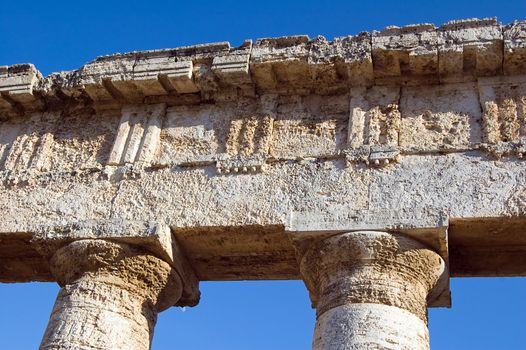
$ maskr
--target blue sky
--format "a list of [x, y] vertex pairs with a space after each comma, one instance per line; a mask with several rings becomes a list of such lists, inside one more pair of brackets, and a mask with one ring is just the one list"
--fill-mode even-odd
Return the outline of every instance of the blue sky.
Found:
[[[382, 28], [386, 26], [428, 22], [438, 25], [452, 19], [496, 16], [504, 23], [526, 18], [526, 1], [485, 1], [335, 1], [198, 1], [97, 1], [2, 1], [0, 8], [0, 65], [30, 62], [45, 74], [57, 71], [75, 69], [99, 55], [130, 51], [163, 48], [217, 41], [230, 41], [234, 47], [249, 39], [298, 34], [323, 35], [329, 38]], [[254, 282], [202, 283], [202, 304], [185, 310], [173, 308], [160, 315], [153, 343], [153, 350], [181, 349], [249, 350], [298, 350], [310, 348], [314, 317], [306, 290], [300, 281], [274, 282]], [[430, 310], [431, 349], [524, 349], [526, 342], [526, 279], [516, 278], [452, 279], [453, 308]], [[44, 330], [58, 287], [49, 283], [0, 284], [0, 349], [36, 349]]]
[[[247, 281], [242, 282], [206, 282], [201, 284], [202, 296], [201, 304], [193, 308], [172, 308], [160, 314], [153, 341], [153, 350], [309, 350], [315, 317], [302, 281]], [[526, 278], [458, 278], [452, 280], [453, 307], [449, 309], [429, 309], [431, 350], [517, 350], [525, 348], [526, 336], [524, 329], [526, 322]], [[24, 350], [37, 348], [59, 287], [52, 283], [32, 283], [28, 284], [0, 284], [0, 349]]]

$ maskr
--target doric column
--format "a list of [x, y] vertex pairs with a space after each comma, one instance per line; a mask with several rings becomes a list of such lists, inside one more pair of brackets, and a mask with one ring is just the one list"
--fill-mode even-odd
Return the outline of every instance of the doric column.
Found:
[[182, 295], [182, 280], [169, 264], [143, 250], [126, 244], [107, 241], [86, 239], [73, 242], [57, 250], [51, 259], [51, 270], [62, 287], [55, 303], [40, 349], [117, 349], [144, 350], [149, 349], [158, 312], [174, 305]]
[[311, 295], [313, 303], [317, 310], [317, 319], [313, 342], [313, 350], [370, 349], [429, 349], [429, 341], [427, 322], [427, 297], [445, 270], [445, 263], [439, 255], [420, 242], [402, 235], [372, 231], [360, 231], [341, 234], [303, 245], [304, 249], [300, 250], [300, 270]]

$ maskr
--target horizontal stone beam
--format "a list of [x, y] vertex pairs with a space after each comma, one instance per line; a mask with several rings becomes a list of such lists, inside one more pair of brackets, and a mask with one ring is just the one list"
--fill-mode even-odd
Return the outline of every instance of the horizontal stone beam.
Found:
[[[116, 108], [126, 103], [165, 102], [172, 104], [194, 104], [198, 101], [231, 99], [235, 96], [252, 96], [256, 93], [305, 94], [332, 94], [348, 91], [350, 87], [380, 85], [410, 85], [465, 82], [488, 76], [526, 74], [525, 54], [526, 50], [526, 22], [516, 22], [503, 26], [494, 19], [449, 21], [440, 27], [429, 24], [412, 25], [403, 27], [388, 27], [380, 31], [336, 38], [330, 41], [322, 37], [311, 39], [305, 36], [258, 39], [254, 44], [249, 40], [235, 49], [225, 42], [170, 49], [119, 54], [100, 57], [75, 71], [42, 77], [31, 64], [0, 67], [0, 109], [7, 113], [21, 107], [31, 110], [43, 108], [42, 102], [34, 97], [36, 92], [49, 107], [55, 99], [66, 96], [80, 102], [86, 102], [80, 96], [87, 96], [98, 110]], [[184, 95], [197, 95], [193, 99]]]

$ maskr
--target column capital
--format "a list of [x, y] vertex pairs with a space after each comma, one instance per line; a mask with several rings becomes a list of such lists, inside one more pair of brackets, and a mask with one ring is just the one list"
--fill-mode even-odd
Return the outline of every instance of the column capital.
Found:
[[83, 278], [87, 278], [94, 282], [110, 283], [134, 294], [142, 295], [144, 299], [152, 303], [158, 313], [176, 304], [182, 294], [182, 286], [183, 282], [173, 267], [162, 259], [156, 257], [144, 249], [119, 242], [115, 242], [99, 239], [85, 239], [72, 242], [58, 249], [52, 256], [50, 260], [51, 271], [62, 288]]
[[427, 297], [443, 277], [447, 278], [447, 269], [444, 261], [439, 255], [422, 243], [405, 235], [378, 231], [358, 231], [345, 233], [311, 241], [307, 244], [302, 244], [299, 253], [300, 271], [309, 290], [313, 304], [316, 308], [318, 317], [326, 311], [341, 305], [357, 303], [367, 303], [380, 304], [397, 307], [409, 311], [427, 323]]
[[[304, 209], [290, 212], [285, 229], [300, 255], [304, 253], [311, 245], [330, 237], [352, 232], [372, 231], [385, 232], [394, 232], [422, 243], [427, 247], [440, 255], [447, 265], [449, 260], [448, 239], [449, 216], [445, 210], [438, 208], [427, 207], [408, 210], [404, 209], [391, 209], [387, 208], [355, 210], [348, 211], [344, 208], [334, 208], [329, 211], [314, 211], [310, 209]], [[428, 299], [428, 307], [451, 307], [449, 285], [449, 279], [447, 275], [443, 275], [438, 284], [432, 291]]]
[[176, 304], [183, 294], [183, 281], [180, 275], [172, 265], [143, 248], [120, 242], [101, 239], [78, 239], [57, 249], [50, 258], [50, 269], [60, 285], [61, 289], [54, 306], [40, 349], [66, 350], [73, 349], [131, 349], [146, 350], [150, 348], [152, 336], [158, 313]]
[[[194, 306], [198, 304], [200, 296], [198, 279], [182, 248], [173, 235], [171, 229], [168, 225], [157, 222], [111, 219], [113, 220], [82, 220], [37, 227], [32, 239], [32, 243], [35, 248], [46, 260], [50, 260], [60, 249], [76, 241], [83, 240], [119, 242], [143, 251], [168, 263], [180, 277], [183, 289], [181, 297], [175, 306]], [[82, 263], [87, 264], [88, 260]]]
[[298, 256], [301, 274], [310, 293], [312, 301], [318, 312], [313, 340], [313, 349], [318, 350], [370, 349], [372, 348], [429, 350], [429, 336], [427, 326], [427, 309], [428, 299], [434, 288], [448, 286], [439, 282], [447, 281], [446, 264], [440, 255], [418, 240], [402, 234], [377, 231], [355, 231], [320, 237], [314, 237], [297, 243]]

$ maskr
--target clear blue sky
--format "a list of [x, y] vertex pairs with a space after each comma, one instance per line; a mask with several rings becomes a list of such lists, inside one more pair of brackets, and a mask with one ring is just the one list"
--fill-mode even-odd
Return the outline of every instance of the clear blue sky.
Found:
[[[138, 50], [164, 48], [218, 41], [230, 41], [233, 46], [241, 44], [244, 39], [298, 34], [323, 35], [329, 38], [382, 28], [386, 26], [427, 22], [439, 24], [452, 19], [496, 16], [504, 23], [526, 18], [526, 0], [432, 1], [283, 1], [140, 1], [28, 1], [1, 1], [0, 6], [0, 65], [31, 62], [46, 75], [55, 71], [75, 69], [99, 55]], [[314, 317], [305, 288], [300, 281], [276, 282], [257, 282], [203, 283], [201, 305], [184, 310], [173, 308], [160, 315], [153, 343], [153, 350], [181, 349], [204, 350], [301, 350], [310, 348]], [[452, 279], [453, 308], [430, 310], [431, 345], [433, 350], [477, 349], [526, 349], [526, 278], [482, 279]], [[37, 348], [58, 289], [56, 285], [47, 283], [0, 285], [0, 349], [24, 350]]]

